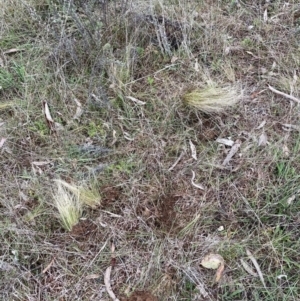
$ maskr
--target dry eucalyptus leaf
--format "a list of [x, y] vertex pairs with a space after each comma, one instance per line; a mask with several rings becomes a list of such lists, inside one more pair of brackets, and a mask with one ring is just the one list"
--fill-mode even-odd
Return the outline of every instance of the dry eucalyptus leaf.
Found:
[[230, 139], [223, 138], [220, 138], [216, 139], [216, 143], [217, 142], [221, 144], [225, 144], [224, 145], [232, 147], [234, 143], [234, 141]]
[[266, 123], [266, 120], [265, 120], [261, 122], [258, 127], [254, 128], [257, 130], [260, 129], [264, 127]]
[[287, 202], [288, 205], [291, 205], [296, 198], [295, 194], [294, 196], [293, 194], [292, 196], [288, 198], [286, 202]]
[[255, 272], [253, 270], [243, 259], [240, 259], [240, 261], [243, 267], [246, 271], [247, 272], [251, 275], [255, 277], [258, 277], [258, 274]]
[[136, 98], [130, 96], [126, 96], [126, 98], [139, 105], [144, 105], [147, 103], [145, 102], [144, 102]]
[[192, 155], [192, 158], [196, 160], [197, 160], [197, 156], [196, 149], [195, 145], [193, 144], [191, 140], [189, 140], [190, 147]]
[[258, 146], [266, 146], [268, 144], [267, 137], [265, 133], [262, 133], [260, 137], [259, 136]]
[[208, 269], [217, 269], [217, 271], [215, 277], [215, 282], [219, 282], [219, 280], [220, 280], [225, 267], [225, 265], [224, 260], [222, 256], [218, 254], [215, 254], [211, 253], [204, 257], [201, 263], [202, 266]]
[[6, 51], [3, 52], [3, 54], [6, 54], [4, 55], [8, 54], [12, 54], [17, 52], [24, 51], [24, 49], [21, 49], [13, 48], [11, 49], [10, 49]]
[[238, 139], [237, 139], [226, 157], [222, 164], [223, 166], [228, 164], [232, 157], [236, 154], [239, 149], [241, 145], [241, 141]]
[[209, 269], [218, 269], [221, 264], [224, 264], [224, 260], [222, 256], [218, 254], [214, 254], [212, 253], [207, 255], [202, 259], [201, 264], [202, 266]]
[[0, 143], [0, 148], [2, 148], [4, 144], [7, 139], [8, 138], [1, 138]]
[[199, 189], [204, 190], [205, 189], [203, 185], [199, 184], [196, 184], [194, 181], [195, 177], [195, 173], [196, 172], [192, 171], [192, 178], [191, 182], [193, 186]]
[[264, 287], [266, 288], [266, 286], [262, 272], [259, 265], [257, 261], [254, 257], [249, 249], [246, 249], [246, 253], [249, 259], [251, 260], [253, 264], [256, 269], [258, 275]]
[[171, 59], [171, 63], [174, 64], [178, 59], [178, 57], [177, 56], [173, 56]]
[[200, 70], [199, 66], [198, 59], [196, 59], [195, 62], [194, 68], [196, 72], [199, 72]]

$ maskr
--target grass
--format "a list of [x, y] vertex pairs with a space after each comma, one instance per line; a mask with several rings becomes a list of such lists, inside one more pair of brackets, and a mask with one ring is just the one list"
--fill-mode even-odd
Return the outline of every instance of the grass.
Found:
[[[0, 236], [2, 243], [0, 250], [0, 297], [4, 300], [110, 300], [104, 285], [103, 274], [111, 263], [110, 242], [114, 240], [116, 258], [111, 277], [112, 289], [119, 299], [132, 301], [138, 298], [164, 300], [298, 300], [300, 296], [299, 281], [299, 161], [299, 106], [291, 101], [270, 91], [268, 85], [299, 98], [299, 8], [295, 0], [287, 5], [281, 0], [261, 4], [250, 1], [122, 1], [64, 1], [10, 0], [0, 7], [0, 153]], [[219, 284], [214, 283], [215, 271], [203, 268], [199, 263], [209, 253], [220, 254], [225, 260], [225, 270]], [[265, 283], [245, 270], [241, 263], [241, 259], [256, 273], [256, 268], [247, 255], [249, 249], [257, 261]], [[227, 139], [240, 146], [227, 165], [222, 164], [232, 148], [217, 142], [217, 138]], [[47, 102], [52, 118], [58, 124], [50, 129], [43, 111], [43, 102]], [[194, 182], [205, 189], [200, 189], [191, 182], [195, 172]], [[258, 143], [263, 135], [265, 144]]]
[[61, 182], [57, 182], [57, 190], [54, 192], [53, 197], [56, 207], [59, 213], [59, 218], [61, 219], [62, 225], [67, 229], [65, 230], [71, 231], [74, 226], [78, 223], [81, 216], [82, 206], [80, 200], [80, 195], [78, 189], [74, 188], [71, 194], [67, 189], [66, 185]]
[[206, 87], [201, 90], [195, 90], [184, 95], [184, 101], [187, 105], [195, 108], [207, 113], [222, 112], [227, 108], [236, 104], [241, 97], [238, 93], [237, 89], [233, 87], [224, 88], [220, 88], [210, 84]]

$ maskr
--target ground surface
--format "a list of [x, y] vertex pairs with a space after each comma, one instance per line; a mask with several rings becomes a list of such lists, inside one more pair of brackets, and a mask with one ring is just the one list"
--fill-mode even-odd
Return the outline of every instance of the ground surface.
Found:
[[[120, 300], [140, 301], [169, 300], [300, 300], [299, 270], [300, 180], [300, 112], [297, 100], [290, 100], [287, 96], [300, 97], [300, 7], [297, 1], [162, 1], [86, 1], [8, 0], [0, 2], [0, 237], [0, 300], [111, 300], [104, 284], [104, 274], [109, 265], [113, 267], [110, 279], [112, 290]], [[183, 101], [186, 94], [196, 89], [203, 89], [210, 83], [239, 90], [239, 103], [220, 112], [210, 113], [191, 107]], [[219, 283], [214, 282], [215, 271], [201, 267], [201, 260], [209, 253], [220, 254], [224, 260], [225, 268]], [[237, 146], [236, 152], [228, 162], [223, 162], [232, 149]], [[68, 193], [57, 195], [68, 184], [74, 188]], [[227, 146], [219, 142], [221, 137], [235, 146]], [[270, 90], [269, 86], [287, 94], [283, 96]], [[71, 220], [62, 219], [62, 207]], [[60, 208], [56, 201], [67, 200]], [[81, 200], [75, 209], [74, 203], [77, 197]]]

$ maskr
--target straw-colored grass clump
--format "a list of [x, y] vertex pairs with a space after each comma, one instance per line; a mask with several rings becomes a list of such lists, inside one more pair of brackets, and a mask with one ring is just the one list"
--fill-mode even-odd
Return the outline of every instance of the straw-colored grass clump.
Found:
[[59, 216], [61, 220], [62, 224], [66, 230], [71, 231], [74, 226], [78, 223], [82, 213], [82, 204], [79, 198], [79, 194], [75, 194], [69, 191], [61, 182], [57, 181], [57, 189], [53, 195], [55, 205], [59, 213]]
[[95, 208], [100, 205], [101, 197], [99, 192], [95, 189], [82, 186], [77, 186], [74, 184], [70, 184], [62, 180], [55, 180], [57, 186], [57, 190], [54, 195], [55, 204], [59, 212], [60, 218], [64, 227], [70, 231], [73, 226], [77, 224], [81, 216], [83, 206], [87, 206], [93, 208]]
[[217, 113], [222, 111], [234, 105], [239, 101], [241, 97], [241, 93], [238, 88], [234, 86], [226, 87], [218, 87], [215, 85], [209, 85], [202, 89], [196, 89], [184, 95], [183, 98], [184, 103], [188, 105], [206, 113]]

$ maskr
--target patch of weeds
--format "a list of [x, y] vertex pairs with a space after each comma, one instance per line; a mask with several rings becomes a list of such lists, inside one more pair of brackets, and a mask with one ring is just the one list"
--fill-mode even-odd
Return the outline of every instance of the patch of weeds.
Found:
[[132, 173], [137, 164], [131, 159], [133, 158], [129, 158], [127, 159], [122, 159], [120, 160], [116, 163], [110, 165], [106, 170], [109, 174], [119, 173], [128, 175]]
[[241, 45], [246, 48], [248, 49], [252, 49], [255, 45], [254, 41], [250, 38], [248, 37], [244, 38], [241, 42]]
[[277, 178], [281, 179], [282, 180], [288, 180], [295, 179], [295, 180], [300, 177], [295, 167], [293, 166], [292, 165], [290, 161], [286, 160], [282, 161], [281, 159], [280, 161], [276, 162], [275, 174]]
[[28, 129], [35, 133], [39, 134], [42, 137], [48, 136], [50, 134], [50, 130], [46, 123], [45, 119], [41, 120], [37, 120], [33, 122], [33, 124], [28, 127]]
[[0, 90], [3, 90], [8, 89], [14, 87], [15, 87], [15, 83], [13, 74], [12, 73], [8, 71], [3, 68], [0, 68]]
[[220, 288], [219, 291], [220, 300], [227, 301], [232, 301], [237, 300], [235, 301], [244, 300], [249, 300], [245, 298], [246, 293], [245, 289], [242, 284], [234, 284], [236, 285], [229, 286], [225, 285]]
[[180, 300], [190, 301], [194, 300], [193, 297], [195, 294], [196, 292], [197, 294], [196, 285], [194, 283], [187, 279], [186, 279], [183, 284], [181, 288], [181, 291]]
[[88, 137], [92, 138], [96, 136], [103, 136], [107, 133], [106, 132], [103, 128], [101, 124], [96, 124], [96, 122], [92, 121], [87, 125], [87, 131]]

